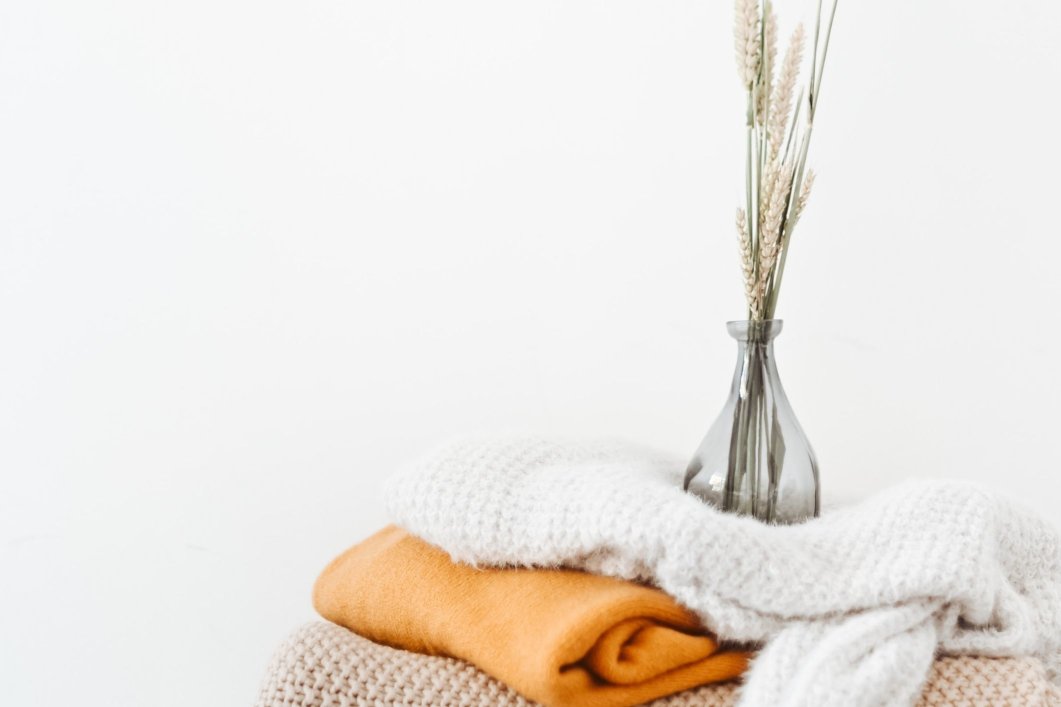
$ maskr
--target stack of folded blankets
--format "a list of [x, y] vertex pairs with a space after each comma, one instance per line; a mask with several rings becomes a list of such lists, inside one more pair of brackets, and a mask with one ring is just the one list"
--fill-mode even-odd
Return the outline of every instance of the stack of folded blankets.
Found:
[[621, 707], [641, 704], [761, 707], [860, 707], [874, 705], [1061, 706], [1061, 541], [1054, 527], [980, 487], [954, 482], [913, 482], [801, 525], [780, 527], [721, 513], [681, 491], [681, 462], [631, 445], [509, 440], [452, 444], [394, 477], [386, 494], [395, 523], [335, 558], [316, 582], [313, 604], [326, 620], [300, 629], [276, 653], [262, 688], [258, 707], [369, 705], [523, 705]]

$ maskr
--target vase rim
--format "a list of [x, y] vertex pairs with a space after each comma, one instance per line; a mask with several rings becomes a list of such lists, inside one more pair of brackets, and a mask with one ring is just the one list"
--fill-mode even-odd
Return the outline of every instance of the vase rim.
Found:
[[781, 333], [784, 321], [780, 319], [770, 319], [768, 320], [735, 320], [727, 322], [727, 330], [731, 337], [740, 341], [754, 341], [769, 342]]

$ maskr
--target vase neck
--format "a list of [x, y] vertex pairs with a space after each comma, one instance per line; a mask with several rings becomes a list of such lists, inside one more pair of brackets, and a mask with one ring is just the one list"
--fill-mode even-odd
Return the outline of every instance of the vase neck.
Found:
[[783, 399], [784, 394], [777, 370], [774, 349], [774, 340], [779, 334], [782, 328], [782, 320], [730, 321], [727, 328], [731, 336], [737, 341], [738, 351], [732, 386], [732, 393], [743, 398], [748, 397], [755, 386], [766, 386]]

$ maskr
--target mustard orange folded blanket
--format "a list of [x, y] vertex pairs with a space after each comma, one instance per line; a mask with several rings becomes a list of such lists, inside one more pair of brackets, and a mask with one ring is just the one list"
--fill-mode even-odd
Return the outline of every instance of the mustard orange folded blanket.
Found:
[[330, 563], [315, 584], [314, 605], [322, 616], [376, 642], [424, 654], [449, 656], [466, 660], [531, 699], [553, 707], [622, 707], [639, 704], [699, 685], [732, 679], [744, 672], [749, 657], [743, 652], [723, 649], [703, 631], [697, 618], [661, 591], [632, 583], [576, 571], [533, 569], [480, 569], [453, 562], [446, 553], [395, 527], [388, 527], [352, 548]]

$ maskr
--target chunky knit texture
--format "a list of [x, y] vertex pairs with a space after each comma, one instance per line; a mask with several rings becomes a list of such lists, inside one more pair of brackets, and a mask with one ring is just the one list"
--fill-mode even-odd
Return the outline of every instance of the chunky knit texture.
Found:
[[[284, 642], [276, 653], [264, 679], [256, 707], [384, 707], [405, 706], [532, 707], [530, 703], [509, 688], [467, 664], [454, 659], [415, 654], [372, 643], [339, 626], [319, 622], [306, 625]], [[917, 707], [1061, 707], [1061, 699], [1044, 677], [1042, 665], [1033, 659], [954, 658], [946, 657], [935, 661]], [[737, 701], [737, 687], [732, 683], [701, 687], [650, 703], [654, 707], [733, 707]]]
[[395, 476], [386, 495], [395, 521], [464, 562], [498, 566], [569, 566], [614, 576], [651, 582], [697, 613], [711, 631], [726, 639], [765, 643], [742, 690], [741, 704], [748, 707], [912, 705], [921, 691], [936, 652], [990, 656], [1036, 656], [1054, 681], [1061, 679], [1061, 543], [1054, 528], [977, 486], [954, 482], [907, 483], [860, 504], [833, 511], [801, 526], [778, 527], [720, 513], [680, 490], [682, 462], [640, 448], [614, 443], [577, 444], [542, 441], [490, 441], [452, 444]]

